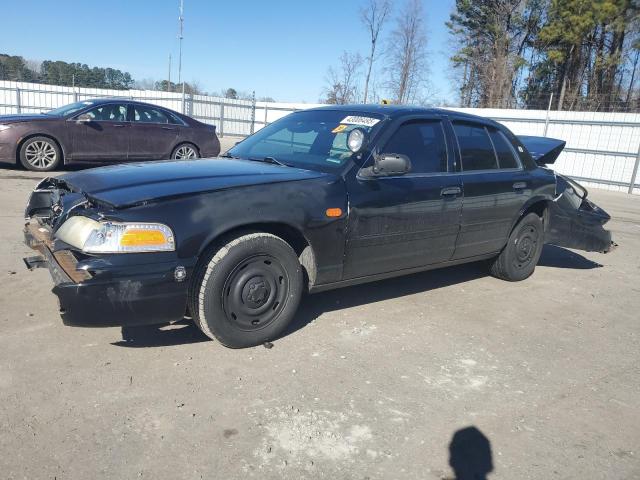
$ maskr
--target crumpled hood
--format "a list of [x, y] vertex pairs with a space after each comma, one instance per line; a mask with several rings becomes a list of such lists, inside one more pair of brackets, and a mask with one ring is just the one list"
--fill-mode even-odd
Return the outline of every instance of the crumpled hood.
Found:
[[44, 120], [53, 120], [61, 118], [53, 115], [49, 116], [42, 114], [13, 114], [11, 115], [0, 115], [0, 124], [24, 122]]
[[62, 180], [75, 191], [84, 193], [89, 197], [119, 208], [170, 197], [182, 196], [235, 187], [317, 178], [330, 175], [325, 173], [269, 164], [261, 162], [220, 158], [208, 159], [165, 161], [126, 164], [90, 169], [60, 176], [55, 180]]

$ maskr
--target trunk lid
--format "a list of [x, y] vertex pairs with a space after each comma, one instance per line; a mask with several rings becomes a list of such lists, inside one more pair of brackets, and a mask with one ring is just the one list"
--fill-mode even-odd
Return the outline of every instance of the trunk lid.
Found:
[[518, 138], [529, 152], [536, 163], [540, 166], [554, 163], [566, 145], [566, 142], [562, 140], [544, 137], [518, 135]]

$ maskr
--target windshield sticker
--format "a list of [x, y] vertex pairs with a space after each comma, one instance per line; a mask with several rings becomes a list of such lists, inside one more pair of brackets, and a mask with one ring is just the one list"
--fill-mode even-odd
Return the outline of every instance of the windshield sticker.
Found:
[[357, 125], [361, 125], [369, 127], [372, 127], [378, 123], [379, 123], [380, 119], [375, 118], [371, 117], [361, 116], [347, 116], [339, 123], [344, 124]]
[[331, 133], [332, 133], [336, 134], [341, 132], [348, 128], [348, 126], [343, 124], [341, 124], [334, 128]]

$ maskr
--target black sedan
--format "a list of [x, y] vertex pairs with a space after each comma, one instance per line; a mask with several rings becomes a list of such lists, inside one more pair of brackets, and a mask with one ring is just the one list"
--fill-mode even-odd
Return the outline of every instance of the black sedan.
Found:
[[266, 127], [231, 149], [224, 158], [104, 167], [47, 179], [37, 186], [27, 205], [26, 242], [41, 253], [25, 260], [29, 267], [47, 266], [52, 273], [64, 323], [83, 326], [105, 326], [161, 323], [180, 320], [187, 312], [204, 333], [230, 347], [246, 347], [279, 337], [294, 316], [304, 290], [313, 292], [473, 261], [487, 260], [491, 275], [510, 281], [524, 280], [533, 273], [545, 242], [585, 250], [607, 252], [612, 248], [611, 234], [602, 227], [611, 218], [587, 198], [586, 189], [540, 165], [554, 162], [565, 142], [541, 138], [519, 138], [495, 121], [445, 110], [366, 105], [334, 107], [296, 112]]
[[0, 117], [0, 162], [11, 163], [20, 163], [29, 170], [42, 171], [51, 171], [63, 164], [76, 163], [105, 163], [146, 160], [199, 158], [217, 156], [221, 150], [214, 126], [205, 124], [185, 115], [151, 104], [112, 98], [108, 99], [94, 99], [78, 102], [55, 109], [43, 114], [5, 115]]

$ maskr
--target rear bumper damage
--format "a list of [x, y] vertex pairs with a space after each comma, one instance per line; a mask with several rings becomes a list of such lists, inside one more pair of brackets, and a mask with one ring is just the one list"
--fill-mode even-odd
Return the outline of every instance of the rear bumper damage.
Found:
[[58, 297], [61, 317], [65, 325], [91, 327], [128, 326], [148, 324], [165, 323], [182, 319], [186, 310], [188, 281], [177, 282], [173, 276], [178, 262], [164, 262], [122, 266], [101, 262], [99, 268], [90, 269], [91, 262], [80, 259], [70, 250], [54, 250], [47, 228], [33, 221], [26, 224], [24, 231], [25, 243], [38, 252], [39, 256], [24, 258], [28, 269], [47, 267], [54, 282], [53, 293]]
[[611, 232], [603, 227], [611, 218], [609, 214], [588, 199], [586, 189], [574, 181], [557, 174], [557, 187], [559, 194], [554, 201], [550, 203], [549, 213], [549, 222], [545, 234], [545, 242], [559, 246], [591, 252], [608, 253], [618, 245], [612, 240]]

